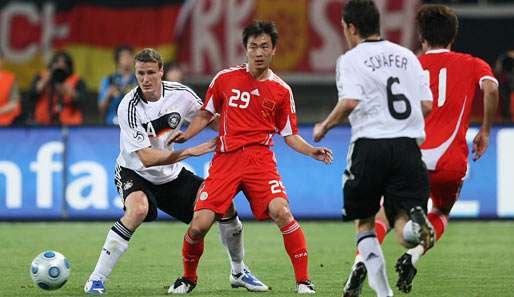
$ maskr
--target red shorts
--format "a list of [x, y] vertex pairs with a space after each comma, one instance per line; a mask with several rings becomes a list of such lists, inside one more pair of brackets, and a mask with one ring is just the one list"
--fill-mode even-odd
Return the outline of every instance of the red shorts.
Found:
[[429, 171], [430, 187], [430, 197], [433, 203], [433, 207], [435, 207], [441, 210], [445, 209], [449, 212], [457, 200], [463, 183], [464, 173], [457, 171], [440, 170], [436, 171]]
[[220, 153], [216, 153], [211, 163], [208, 176], [198, 194], [195, 210], [205, 209], [209, 209], [221, 216], [226, 213], [231, 204], [234, 197], [240, 191], [242, 190], [250, 204], [253, 214], [257, 220], [262, 220], [269, 219], [268, 206], [271, 201], [276, 198], [283, 198], [287, 200], [287, 195], [276, 166], [276, 163], [273, 152], [266, 146], [254, 145], [253, 146], [245, 147], [233, 152]]

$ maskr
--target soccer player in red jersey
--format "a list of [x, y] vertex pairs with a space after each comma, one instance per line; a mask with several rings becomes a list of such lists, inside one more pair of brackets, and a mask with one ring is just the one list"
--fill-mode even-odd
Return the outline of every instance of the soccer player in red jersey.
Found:
[[207, 92], [203, 107], [186, 131], [177, 133], [169, 141], [183, 142], [194, 136], [207, 126], [214, 114], [219, 113], [219, 140], [204, 187], [199, 192], [193, 220], [185, 235], [183, 243], [183, 252], [184, 274], [170, 288], [169, 293], [187, 294], [195, 287], [197, 279], [197, 265], [202, 254], [204, 237], [217, 217], [223, 215], [232, 202], [233, 197], [242, 190], [248, 199], [254, 216], [259, 220], [272, 219], [282, 231], [285, 248], [291, 260], [295, 274], [298, 293], [315, 293], [315, 289], [308, 276], [308, 261], [306, 241], [302, 229], [291, 213], [286, 192], [277, 168], [274, 153], [270, 150], [273, 134], [278, 133], [284, 137], [286, 144], [301, 153], [328, 164], [332, 162], [332, 152], [327, 148], [310, 146], [297, 132], [295, 106], [291, 88], [269, 68], [276, 49], [278, 34], [273, 22], [257, 21], [244, 28], [242, 39], [248, 63], [220, 71], [213, 79]]
[[[423, 157], [428, 169], [431, 188], [432, 210], [428, 213], [428, 217], [435, 230], [437, 240], [442, 236], [445, 230], [449, 214], [459, 195], [468, 167], [468, 148], [466, 140], [466, 133], [468, 129], [472, 103], [477, 87], [483, 91], [484, 108], [482, 124], [477, 135], [473, 139], [472, 153], [474, 161], [478, 160], [488, 148], [490, 131], [498, 103], [498, 82], [494, 76], [490, 66], [481, 59], [467, 54], [451, 51], [452, 45], [456, 37], [458, 29], [458, 19], [456, 15], [449, 7], [442, 5], [425, 5], [417, 12], [416, 21], [424, 52], [420, 57], [420, 61], [425, 71], [429, 74], [430, 86], [434, 97], [433, 104], [433, 111], [428, 116], [425, 121], [426, 140], [421, 146]], [[401, 271], [405, 267], [412, 266], [406, 270], [415, 271], [415, 263], [424, 252], [423, 247], [416, 247], [400, 258], [397, 266]]]

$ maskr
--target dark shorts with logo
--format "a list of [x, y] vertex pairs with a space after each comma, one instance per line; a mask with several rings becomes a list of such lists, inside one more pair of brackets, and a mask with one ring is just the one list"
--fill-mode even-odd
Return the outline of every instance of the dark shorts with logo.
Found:
[[355, 141], [350, 147], [347, 168], [344, 173], [343, 193], [344, 197], [343, 220], [362, 219], [372, 217], [379, 211], [381, 198], [384, 198], [384, 206], [389, 223], [393, 226], [395, 219], [399, 212], [403, 210], [408, 214], [411, 208], [419, 205], [426, 211], [429, 194], [429, 184], [427, 170], [421, 158], [421, 153], [415, 139], [409, 138], [377, 139], [369, 139], [363, 138]]
[[138, 191], [144, 192], [148, 198], [149, 206], [148, 213], [144, 221], [146, 222], [156, 220], [158, 216], [157, 208], [158, 209], [179, 220], [187, 224], [191, 222], [193, 215], [196, 196], [199, 188], [203, 182], [202, 178], [195, 175], [184, 167], [176, 179], [164, 184], [158, 185], [153, 184], [140, 176], [134, 171], [117, 165], [115, 172], [115, 184], [118, 191], [124, 202], [130, 193]]

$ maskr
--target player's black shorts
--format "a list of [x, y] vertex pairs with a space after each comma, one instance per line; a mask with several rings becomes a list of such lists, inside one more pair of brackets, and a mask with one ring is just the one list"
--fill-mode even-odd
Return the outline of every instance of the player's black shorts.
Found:
[[133, 192], [142, 191], [146, 194], [149, 204], [149, 208], [148, 213], [144, 221], [146, 222], [155, 220], [158, 217], [157, 208], [164, 212], [187, 224], [191, 222], [193, 215], [196, 196], [197, 192], [204, 180], [191, 172], [183, 168], [177, 178], [167, 183], [159, 185], [153, 184], [140, 176], [132, 170], [116, 165], [115, 182], [118, 191], [124, 202], [128, 195]]
[[407, 214], [414, 206], [420, 206], [426, 211], [429, 194], [429, 183], [427, 169], [421, 158], [421, 153], [415, 139], [409, 138], [377, 139], [369, 139], [363, 138], [355, 141], [350, 147], [349, 151], [347, 168], [344, 173], [343, 193], [344, 197], [343, 220], [362, 219], [372, 217], [379, 211], [381, 197], [384, 196], [384, 206], [389, 223], [394, 227], [394, 222], [399, 210], [405, 210]]

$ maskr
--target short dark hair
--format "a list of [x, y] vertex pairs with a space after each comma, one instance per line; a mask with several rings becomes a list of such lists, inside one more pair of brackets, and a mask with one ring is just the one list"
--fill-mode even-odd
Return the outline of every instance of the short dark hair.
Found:
[[247, 47], [247, 43], [249, 38], [253, 36], [254, 37], [258, 36], [262, 34], [266, 34], [270, 36], [272, 42], [272, 46], [275, 47], [278, 39], [278, 32], [276, 27], [274, 23], [270, 21], [255, 20], [249, 25], [244, 28], [242, 35], [242, 41], [245, 48]]
[[370, 0], [350, 0], [343, 8], [342, 17], [347, 26], [353, 24], [358, 31], [359, 36], [363, 38], [369, 37], [374, 34], [380, 34], [380, 15], [378, 10], [374, 2]]
[[117, 65], [119, 62], [120, 57], [122, 53], [123, 52], [127, 51], [131, 54], [133, 54], [134, 51], [132, 47], [128, 45], [120, 45], [115, 49], [114, 54], [114, 61]]
[[159, 69], [161, 69], [163, 65], [163, 64], [161, 56], [155, 49], [151, 48], [145, 48], [137, 53], [134, 58], [134, 63], [137, 62], [153, 62], [158, 64]]
[[416, 23], [418, 32], [421, 38], [427, 41], [432, 46], [441, 46], [445, 47], [454, 42], [457, 35], [459, 24], [457, 16], [453, 10], [444, 5], [435, 5], [423, 5], [416, 14]]

